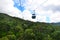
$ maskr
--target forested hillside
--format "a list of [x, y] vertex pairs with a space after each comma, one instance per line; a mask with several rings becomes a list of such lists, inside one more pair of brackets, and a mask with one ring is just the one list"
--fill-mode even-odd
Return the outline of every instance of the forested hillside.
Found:
[[0, 13], [0, 40], [60, 40], [60, 26], [54, 26], [54, 25], [50, 23], [46, 23], [42, 22], [44, 23], [36, 22], [32, 22], [18, 18], [14, 17], [12, 17], [6, 14]]

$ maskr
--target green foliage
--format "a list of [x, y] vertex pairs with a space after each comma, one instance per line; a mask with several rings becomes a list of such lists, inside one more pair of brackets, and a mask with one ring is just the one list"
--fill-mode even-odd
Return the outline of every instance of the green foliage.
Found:
[[16, 40], [16, 36], [14, 34], [12, 35], [7, 35], [7, 38], [10, 40]]
[[6, 36], [1, 38], [0, 39], [1, 40], [9, 40]]
[[56, 27], [58, 26], [53, 26], [52, 24], [46, 23], [32, 22], [21, 19], [13, 17], [11, 17], [5, 14], [1, 13], [0, 14], [0, 40], [60, 40], [60, 26]]
[[60, 40], [60, 31], [54, 31], [56, 32], [52, 33], [52, 38], [55, 40]]

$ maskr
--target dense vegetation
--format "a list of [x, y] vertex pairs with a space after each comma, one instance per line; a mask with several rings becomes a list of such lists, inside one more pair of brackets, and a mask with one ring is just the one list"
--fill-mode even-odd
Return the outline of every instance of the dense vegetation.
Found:
[[53, 26], [52, 24], [46, 23], [32, 22], [20, 19], [19, 18], [11, 17], [5, 14], [1, 13], [0, 14], [0, 40], [60, 40], [60, 26]]

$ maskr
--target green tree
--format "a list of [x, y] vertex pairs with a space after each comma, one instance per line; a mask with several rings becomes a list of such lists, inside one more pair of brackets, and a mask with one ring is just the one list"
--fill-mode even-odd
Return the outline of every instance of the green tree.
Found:
[[55, 40], [60, 40], [60, 31], [55, 31], [54, 34], [53, 32], [51, 37]]
[[34, 34], [32, 29], [26, 29], [24, 33], [24, 39], [27, 40], [34, 40], [35, 34]]
[[10, 30], [10, 26], [8, 24], [4, 23], [0, 23], [0, 37], [5, 36], [8, 32]]
[[9, 40], [6, 36], [1, 38], [0, 39], [1, 40]]
[[16, 40], [16, 36], [14, 34], [12, 35], [7, 35], [7, 38], [10, 40]]

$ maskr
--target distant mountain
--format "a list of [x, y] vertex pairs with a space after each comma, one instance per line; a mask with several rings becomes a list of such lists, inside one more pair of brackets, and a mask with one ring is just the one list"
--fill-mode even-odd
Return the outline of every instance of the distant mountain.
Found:
[[60, 22], [56, 22], [58, 23], [50, 23], [54, 26], [60, 26]]

